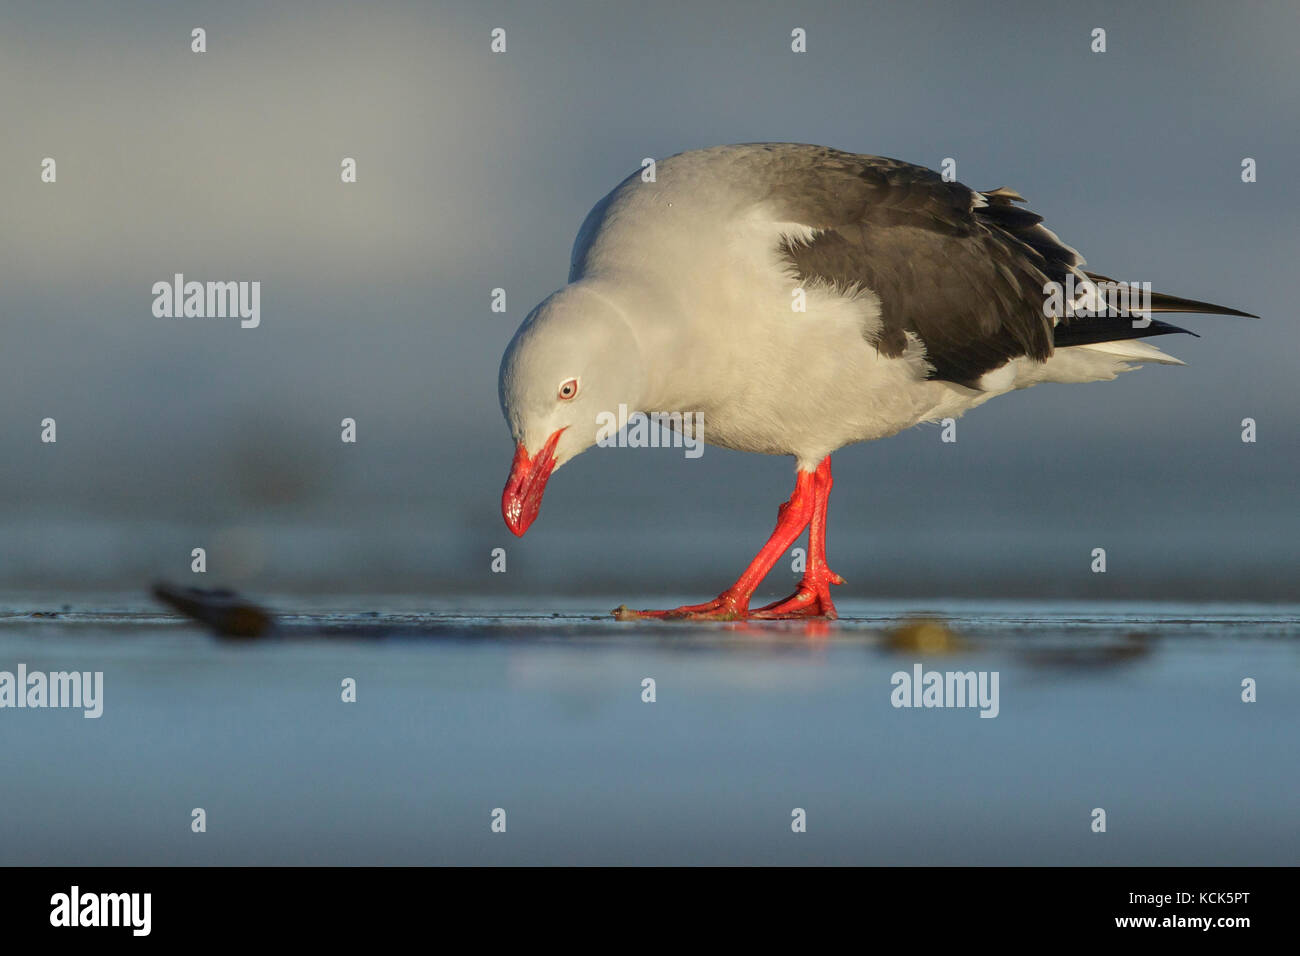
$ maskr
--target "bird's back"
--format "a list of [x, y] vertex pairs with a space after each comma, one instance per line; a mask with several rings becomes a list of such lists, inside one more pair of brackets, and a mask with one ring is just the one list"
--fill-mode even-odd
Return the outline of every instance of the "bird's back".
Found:
[[[1138, 331], [1128, 316], [1084, 324], [1047, 308], [1048, 287], [1089, 281], [1081, 255], [1060, 240], [1009, 188], [978, 192], [909, 162], [803, 144], [763, 143], [717, 147], [678, 154], [624, 180], [591, 211], [574, 246], [571, 279], [635, 289], [630, 307], [654, 349], [672, 354], [674, 366], [664, 383], [664, 399], [704, 405], [714, 442], [747, 450], [817, 456], [849, 442], [888, 435], [923, 420], [954, 415], [1008, 389], [1044, 381], [1084, 381], [1111, 378], [1135, 361], [1176, 361], [1131, 338], [1181, 330], [1157, 321]], [[1199, 311], [1233, 311], [1163, 296], [1165, 306], [1191, 305]]]

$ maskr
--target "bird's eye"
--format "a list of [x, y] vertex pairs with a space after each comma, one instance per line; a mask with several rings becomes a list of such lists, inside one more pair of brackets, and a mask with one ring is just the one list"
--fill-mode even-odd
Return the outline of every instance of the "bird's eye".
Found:
[[560, 400], [570, 400], [577, 396], [578, 390], [578, 379], [570, 379], [563, 382], [559, 387], [558, 392], [558, 396]]

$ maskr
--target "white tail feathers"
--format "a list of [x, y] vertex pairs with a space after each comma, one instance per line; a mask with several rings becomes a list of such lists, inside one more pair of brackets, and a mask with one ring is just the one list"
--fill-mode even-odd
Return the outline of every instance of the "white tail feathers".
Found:
[[1071, 350], [1084, 350], [1101, 352], [1126, 361], [1146, 362], [1173, 365], [1186, 365], [1183, 361], [1166, 353], [1142, 340], [1129, 339], [1088, 344], [1088, 345], [1067, 347]]

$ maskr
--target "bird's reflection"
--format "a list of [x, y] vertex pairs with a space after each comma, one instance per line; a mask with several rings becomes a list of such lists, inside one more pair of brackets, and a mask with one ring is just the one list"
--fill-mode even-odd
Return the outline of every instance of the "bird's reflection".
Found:
[[1011, 626], [967, 620], [957, 623], [936, 614], [909, 615], [893, 620], [829, 620], [820, 618], [718, 622], [655, 621], [606, 627], [607, 618], [569, 615], [514, 617], [443, 615], [351, 615], [324, 621], [287, 621], [232, 592], [181, 588], [163, 584], [154, 588], [154, 596], [221, 637], [288, 637], [346, 639], [491, 639], [515, 641], [647, 642], [677, 650], [700, 651], [709, 648], [789, 649], [823, 649], [835, 642], [861, 645], [874, 653], [926, 657], [996, 652], [1038, 671], [1092, 671], [1126, 666], [1151, 655], [1157, 642], [1153, 633], [1135, 630], [1121, 632], [1072, 628], [1069, 621], [1046, 622], [1038, 629], [1022, 621]]

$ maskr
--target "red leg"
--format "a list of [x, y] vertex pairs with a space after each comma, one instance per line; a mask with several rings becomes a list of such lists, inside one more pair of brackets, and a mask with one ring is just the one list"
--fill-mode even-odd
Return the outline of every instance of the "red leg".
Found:
[[815, 473], [814, 506], [810, 524], [807, 563], [804, 575], [796, 592], [786, 599], [772, 603], [754, 612], [751, 616], [759, 618], [816, 617], [835, 619], [837, 614], [830, 595], [830, 584], [844, 584], [844, 579], [828, 568], [825, 550], [825, 536], [829, 494], [833, 485], [830, 456], [820, 463]]
[[799, 470], [797, 474], [796, 486], [789, 500], [779, 507], [777, 527], [766, 543], [734, 584], [712, 601], [702, 604], [685, 606], [670, 610], [651, 610], [635, 611], [622, 606], [613, 612], [615, 617], [622, 620], [646, 617], [653, 618], [729, 619], [746, 618], [749, 614], [749, 599], [762, 580], [813, 519], [815, 511], [815, 473]]

